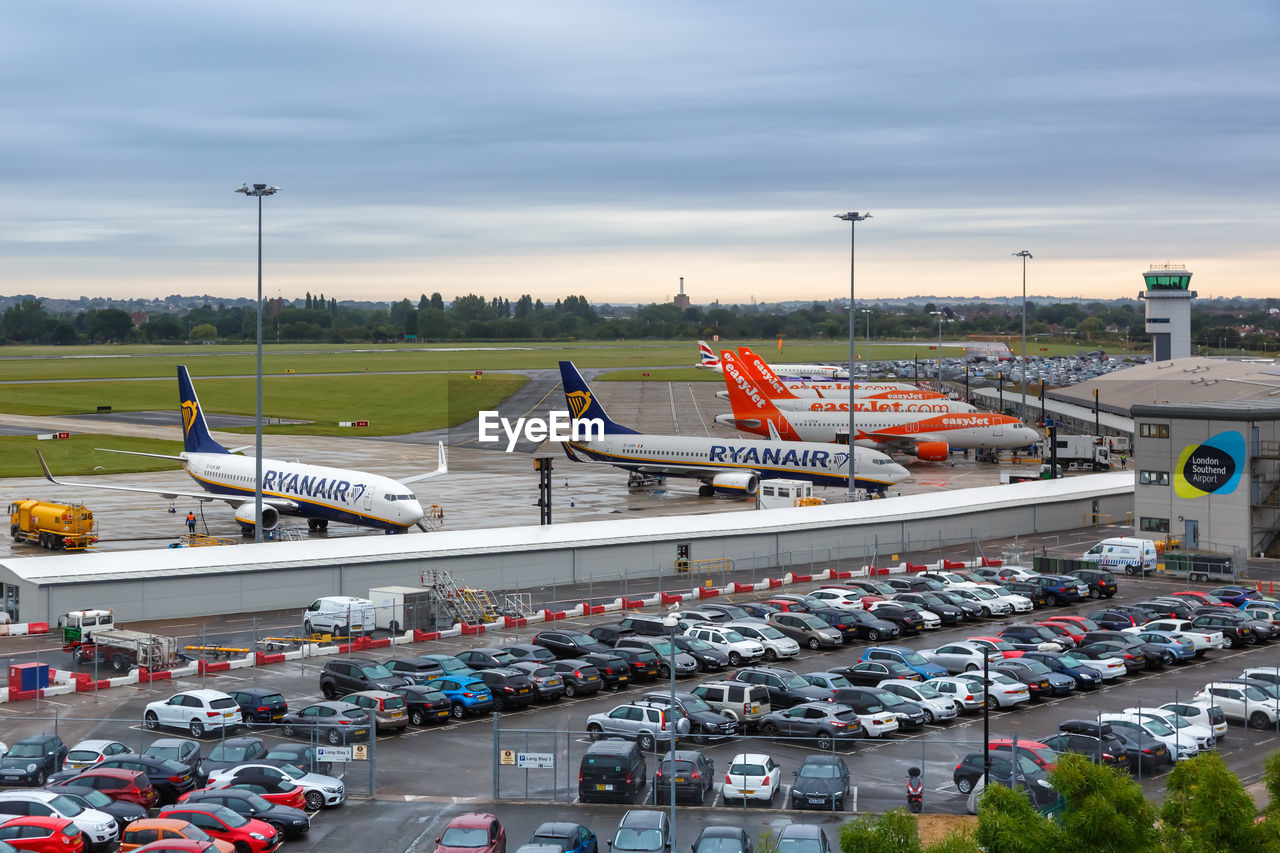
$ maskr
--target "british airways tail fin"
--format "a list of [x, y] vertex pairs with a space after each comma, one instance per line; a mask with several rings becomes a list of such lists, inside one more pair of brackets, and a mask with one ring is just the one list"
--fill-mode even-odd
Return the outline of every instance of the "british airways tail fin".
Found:
[[182, 418], [184, 450], [188, 452], [213, 453], [225, 453], [229, 452], [212, 438], [208, 430], [206, 422], [187, 369], [184, 365], [178, 365], [177, 370], [180, 401], [180, 410]]
[[638, 434], [637, 431], [616, 423], [607, 414], [601, 404], [597, 401], [588, 385], [571, 361], [560, 361], [559, 364], [566, 401], [571, 417], [578, 420], [598, 419], [604, 424], [604, 434]]
[[698, 367], [717, 370], [721, 370], [721, 364], [714, 352], [707, 342], [699, 339], [698, 344], [700, 359]]
[[798, 399], [796, 395], [788, 388], [765, 361], [748, 347], [739, 347], [739, 355], [746, 368], [747, 375], [753, 380], [759, 382], [763, 390], [773, 399]]

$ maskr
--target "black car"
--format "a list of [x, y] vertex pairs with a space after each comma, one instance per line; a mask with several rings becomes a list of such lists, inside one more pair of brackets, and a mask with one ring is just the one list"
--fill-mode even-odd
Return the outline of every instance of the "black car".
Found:
[[1112, 603], [1108, 606], [1111, 611], [1131, 615], [1134, 619], [1136, 624], [1140, 625], [1155, 619], [1170, 617], [1170, 611], [1164, 608], [1150, 607], [1139, 603], [1135, 604], [1120, 604]]
[[1025, 661], [1021, 658], [1006, 659], [990, 666], [991, 671], [1002, 673], [1026, 685], [1032, 698], [1041, 698], [1056, 694], [1068, 694], [1071, 690], [1070, 684], [1065, 677], [1061, 680], [1063, 687], [1059, 689], [1048, 676], [1051, 671], [1043, 664], [1037, 661]]
[[270, 824], [281, 834], [293, 840], [302, 837], [310, 830], [310, 818], [304, 810], [288, 806], [274, 804], [257, 794], [243, 789], [223, 788], [194, 790], [183, 802], [190, 804], [200, 803], [223, 806], [247, 818], [261, 820]]
[[1091, 689], [1101, 686], [1102, 678], [1098, 670], [1084, 665], [1077, 659], [1066, 653], [1026, 651], [1020, 659], [1037, 661], [1052, 671], [1073, 678], [1077, 689]]
[[1145, 731], [1126, 729], [1114, 729], [1115, 737], [1123, 744], [1126, 753], [1128, 770], [1137, 777], [1160, 773], [1174, 764], [1174, 756], [1166, 745]]
[[1089, 588], [1089, 598], [1111, 598], [1117, 593], [1118, 587], [1114, 575], [1107, 570], [1095, 568], [1086, 568], [1067, 572], [1066, 575], [1085, 581]]
[[841, 668], [834, 668], [830, 670], [843, 676], [853, 685], [869, 686], [874, 687], [882, 681], [889, 679], [895, 679], [922, 680], [920, 675], [905, 665], [894, 661], [879, 660], [862, 662]]
[[337, 659], [331, 659], [326, 662], [320, 676], [320, 689], [325, 698], [329, 700], [352, 693], [372, 690], [391, 691], [398, 687], [407, 685], [409, 681], [393, 673], [379, 662], [371, 659], [348, 657]]
[[843, 810], [850, 792], [850, 774], [847, 766], [841, 758], [833, 755], [808, 755], [805, 759], [800, 769], [793, 774], [794, 778], [789, 794], [789, 806], [793, 809], [819, 809], [837, 811]]
[[1016, 649], [1024, 651], [1031, 650], [1041, 650], [1042, 645], [1048, 643], [1054, 645], [1049, 650], [1055, 647], [1059, 650], [1076, 646], [1075, 642], [1065, 635], [1057, 633], [1044, 626], [1024, 623], [1015, 623], [1005, 627], [1000, 633], [1000, 637], [1011, 644]]
[[529, 643], [519, 643], [505, 646], [501, 649], [510, 654], [519, 661], [527, 661], [531, 660], [546, 663], [557, 660], [556, 654], [546, 647]]
[[765, 619], [772, 613], [779, 612], [779, 608], [773, 606], [762, 602], [744, 602], [736, 605], [746, 611], [750, 617], [754, 618]]
[[1258, 643], [1262, 641], [1257, 630], [1257, 623], [1238, 612], [1221, 607], [1214, 607], [1215, 612], [1196, 615], [1190, 622], [1190, 628], [1210, 632], [1218, 631], [1223, 634], [1224, 648], [1232, 648], [1247, 642]]
[[858, 638], [858, 622], [849, 616], [850, 611], [829, 607], [817, 607], [811, 611], [811, 615], [822, 621], [827, 626], [833, 628], [839, 632], [843, 643], [848, 644]]
[[889, 578], [884, 582], [896, 592], [918, 592], [939, 590], [945, 588], [945, 584], [934, 579], [917, 576]]
[[1190, 603], [1171, 596], [1169, 597], [1157, 597], [1137, 602], [1138, 605], [1152, 611], [1157, 612], [1164, 618], [1184, 619], [1189, 620], [1193, 618], [1193, 608]]
[[627, 662], [632, 682], [650, 681], [657, 678], [661, 667], [658, 656], [653, 650], [628, 647], [614, 648], [611, 653]]
[[923, 608], [938, 615], [943, 625], [955, 625], [970, 619], [964, 609], [953, 603], [936, 591], [906, 593], [898, 595], [895, 600], [910, 603]]
[[451, 701], [441, 692], [426, 685], [409, 685], [397, 688], [393, 691], [404, 699], [410, 724], [420, 726], [435, 722], [442, 722], [450, 717]]
[[557, 847], [564, 853], [599, 853], [598, 839], [595, 833], [583, 825], [566, 822], [548, 822], [540, 825], [526, 845], [544, 845]]
[[606, 646], [613, 647], [620, 638], [635, 635], [635, 629], [616, 623], [593, 627], [588, 634]]
[[192, 740], [180, 738], [160, 738], [150, 743], [141, 754], [146, 757], [176, 761], [187, 766], [191, 771], [198, 784], [202, 785], [206, 782], [208, 774], [203, 768], [203, 758], [200, 744]]
[[208, 757], [203, 761], [203, 767], [206, 777], [216, 771], [226, 769], [247, 763], [256, 762], [266, 757], [268, 750], [264, 740], [259, 737], [230, 737], [213, 745]]
[[1048, 600], [1044, 589], [1041, 585], [1021, 580], [999, 580], [1000, 586], [1013, 593], [1024, 596], [1030, 600], [1035, 608], [1048, 606]]
[[583, 803], [590, 802], [617, 801], [630, 802], [634, 796], [644, 789], [648, 781], [647, 765], [643, 754], [634, 741], [606, 739], [591, 743], [582, 756], [578, 773], [579, 801]]
[[673, 639], [677, 648], [681, 651], [694, 657], [701, 672], [718, 672], [730, 665], [727, 654], [704, 641], [697, 638], [681, 635], [677, 635]]
[[[719, 714], [701, 697], [687, 692], [676, 692], [676, 706], [689, 721], [691, 738], [695, 743], [703, 744], [733, 737], [739, 733], [739, 725], [736, 721]], [[643, 695], [634, 703], [666, 707], [670, 706], [670, 693], [666, 691], [654, 691]]]
[[95, 769], [114, 768], [144, 772], [157, 793], [158, 797], [156, 805], [160, 806], [175, 803], [181, 795], [197, 788], [197, 780], [188, 765], [172, 760], [146, 757], [139, 755], [123, 754], [106, 758], [94, 765]]
[[631, 681], [631, 668], [629, 662], [616, 654], [611, 650], [603, 652], [590, 652], [582, 656], [582, 660], [594, 666], [607, 687], [613, 691], [627, 686]]
[[610, 647], [600, 642], [587, 633], [573, 630], [554, 630], [540, 632], [532, 638], [533, 644], [547, 648], [559, 658], [581, 658], [590, 653], [610, 653]]
[[489, 686], [493, 697], [495, 706], [499, 711], [518, 710], [529, 706], [537, 696], [532, 682], [525, 673], [516, 669], [505, 667], [481, 670], [478, 674], [479, 679]]
[[856, 686], [835, 691], [831, 701], [852, 708], [859, 714], [878, 713], [882, 710], [894, 714], [900, 729], [922, 729], [926, 718], [923, 707], [917, 703], [903, 698], [887, 690], [864, 686]]
[[1161, 669], [1166, 665], [1174, 663], [1177, 659], [1175, 653], [1159, 644], [1144, 642], [1135, 636], [1121, 631], [1103, 630], [1086, 632], [1082, 641], [1084, 643], [1113, 643], [1124, 649], [1131, 651], [1139, 651], [1144, 656], [1147, 669]]
[[395, 675], [405, 679], [408, 684], [424, 684], [444, 673], [443, 669], [437, 661], [416, 657], [398, 657], [385, 661], [383, 665]]
[[872, 613], [875, 617], [892, 623], [898, 627], [903, 636], [919, 634], [923, 627], [923, 620], [918, 611], [904, 603], [899, 603], [892, 601], [878, 604]]
[[720, 825], [705, 825], [701, 831], [697, 839], [692, 846], [692, 853], [753, 853], [753, 844], [749, 834], [740, 827]]
[[282, 694], [274, 689], [258, 687], [228, 689], [227, 693], [236, 703], [240, 709], [243, 721], [250, 728], [256, 723], [272, 723], [279, 722], [288, 708], [287, 702]]
[[1078, 587], [1079, 582], [1076, 578], [1063, 575], [1034, 575], [1026, 579], [1029, 582], [1039, 585], [1043, 590], [1047, 605], [1054, 606], [1076, 602], [1084, 599]]
[[1049, 738], [1041, 738], [1042, 742], [1059, 752], [1071, 752], [1085, 756], [1095, 763], [1111, 766], [1127, 767], [1129, 759], [1124, 743], [1109, 723], [1099, 723], [1093, 720], [1067, 720], [1059, 724], [1059, 733]]
[[146, 818], [149, 813], [147, 809], [133, 802], [113, 799], [101, 791], [91, 787], [76, 785], [57, 785], [45, 787], [48, 790], [71, 799], [83, 808], [97, 809], [112, 816], [117, 824], [117, 828], [122, 830], [127, 824], [135, 820]]
[[962, 794], [969, 794], [977, 782], [988, 771], [990, 781], [1006, 780], [1016, 775], [1033, 778], [1039, 778], [1043, 772], [1039, 765], [1027, 755], [1018, 754], [1016, 768], [1013, 753], [992, 751], [985, 760], [989, 763], [989, 772], [984, 764], [984, 758], [987, 754], [980, 752], [970, 753], [963, 757], [953, 773], [953, 782]]
[[1124, 663], [1126, 674], [1131, 674], [1145, 670], [1146, 666], [1145, 656], [1140, 653], [1128, 652], [1122, 649], [1118, 649], [1115, 644], [1105, 643], [1085, 643], [1072, 651], [1073, 656], [1095, 660], [1110, 658], [1121, 658]]
[[854, 624], [855, 636], [859, 639], [864, 639], [870, 642], [874, 642], [899, 636], [901, 632], [901, 628], [893, 622], [883, 619], [865, 610], [857, 610], [855, 611], [842, 611], [849, 620]]
[[0, 760], [0, 783], [11, 785], [43, 786], [49, 777], [62, 770], [69, 750], [57, 735], [40, 734], [26, 737], [16, 742]]
[[492, 647], [482, 647], [459, 652], [454, 656], [470, 667], [477, 671], [502, 667], [508, 667], [519, 659], [506, 650]]
[[707, 793], [715, 789], [717, 780], [712, 760], [696, 750], [674, 750], [665, 754], [655, 772], [654, 785], [654, 795], [658, 803], [669, 804], [674, 784], [676, 802], [685, 802], [700, 805], [705, 801]]
[[566, 689], [564, 679], [549, 664], [530, 660], [513, 662], [509, 668], [522, 672], [529, 678], [534, 687], [536, 701], [545, 702], [555, 702], [565, 695]]
[[984, 612], [981, 605], [962, 596], [951, 590], [939, 590], [934, 593], [946, 601], [958, 607], [964, 612], [966, 619], [976, 621], [983, 618]]
[[737, 605], [720, 602], [707, 602], [700, 603], [698, 609], [709, 613], [713, 611], [723, 613], [725, 617], [724, 621], [733, 621], [751, 617], [753, 614], [748, 611], [745, 607]]
[[1131, 614], [1108, 608], [1089, 613], [1088, 618], [1104, 630], [1121, 630], [1139, 624]]
[[319, 761], [317, 747], [303, 743], [282, 742], [271, 747], [267, 755], [261, 763], [279, 767], [288, 764], [307, 772], [314, 772], [328, 775], [329, 763]]
[[605, 681], [599, 670], [593, 665], [584, 660], [570, 659], [552, 661], [546, 665], [563, 679], [565, 688], [565, 695], [570, 698], [580, 695], [589, 695], [597, 692], [605, 686]]
[[810, 684], [792, 670], [778, 667], [761, 666], [740, 668], [732, 676], [730, 680], [761, 685], [768, 690], [771, 708], [775, 710], [788, 708], [804, 702], [825, 701], [829, 698], [829, 691]]

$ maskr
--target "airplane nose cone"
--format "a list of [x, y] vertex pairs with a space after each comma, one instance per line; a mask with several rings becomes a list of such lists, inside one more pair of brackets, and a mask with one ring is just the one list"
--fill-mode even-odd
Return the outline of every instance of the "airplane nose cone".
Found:
[[906, 467], [894, 462], [892, 473], [894, 483], [901, 482], [909, 478], [910, 472]]
[[407, 526], [413, 525], [420, 521], [424, 518], [424, 512], [421, 505], [418, 501], [410, 501], [406, 502], [402, 502], [400, 509], [401, 516], [400, 520]]

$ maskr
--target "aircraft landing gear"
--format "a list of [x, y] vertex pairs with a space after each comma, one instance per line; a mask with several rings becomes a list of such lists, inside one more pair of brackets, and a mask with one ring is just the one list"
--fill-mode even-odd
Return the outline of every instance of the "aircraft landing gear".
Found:
[[700, 497], [710, 497], [714, 496], [715, 491], [713, 486], [706, 484], [704, 484], [699, 487], [698, 493]]

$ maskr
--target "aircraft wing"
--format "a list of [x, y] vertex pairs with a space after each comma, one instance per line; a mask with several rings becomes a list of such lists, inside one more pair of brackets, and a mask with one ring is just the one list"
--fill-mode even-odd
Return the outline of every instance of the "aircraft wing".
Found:
[[667, 476], [693, 477], [709, 481], [718, 475], [730, 473], [739, 473], [744, 469], [738, 468], [717, 468], [704, 465], [696, 465], [673, 463], [645, 462], [613, 462], [586, 458], [574, 453], [567, 443], [561, 443], [570, 459], [576, 462], [600, 466], [612, 467], [638, 473]]
[[[55, 479], [41, 453], [36, 451], [45, 477], [51, 483], [64, 486], [122, 491], [157, 495], [171, 500], [180, 498], [197, 500], [203, 502], [222, 501], [233, 507], [254, 501], [254, 495], [218, 495], [207, 492], [189, 492], [177, 490], [113, 485], [70, 481]], [[263, 503], [282, 509], [295, 510], [299, 507], [294, 501], [264, 494]], [[134, 455], [160, 456], [160, 458], [181, 458], [139, 453]]]
[[408, 484], [442, 475], [448, 473], [446, 451], [443, 442], [440, 442], [438, 446], [438, 466], [434, 471], [399, 480], [402, 484]]

